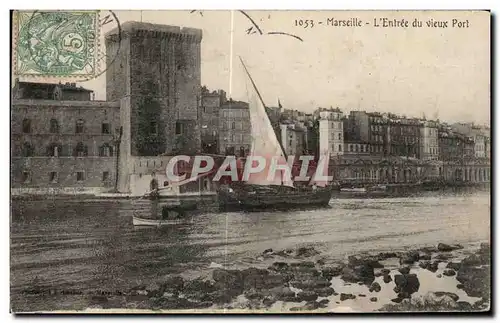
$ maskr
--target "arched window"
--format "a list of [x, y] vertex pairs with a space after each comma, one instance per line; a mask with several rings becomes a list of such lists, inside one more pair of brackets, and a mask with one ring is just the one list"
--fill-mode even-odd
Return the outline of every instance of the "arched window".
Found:
[[76, 133], [83, 133], [84, 131], [85, 121], [82, 119], [80, 119], [76, 121], [75, 132]]
[[22, 150], [22, 156], [25, 157], [29, 157], [33, 156], [34, 152], [34, 150], [33, 146], [29, 143], [25, 142], [23, 145]]
[[50, 133], [58, 133], [59, 131], [59, 125], [57, 120], [55, 119], [51, 119], [50, 122]]
[[32, 129], [31, 128], [31, 120], [29, 119], [23, 119], [22, 125], [22, 129], [23, 133], [31, 133]]
[[52, 157], [57, 157], [61, 156], [62, 150], [62, 145], [57, 143], [51, 143], [47, 148], [47, 156]]
[[74, 152], [74, 156], [77, 157], [84, 157], [88, 155], [88, 150], [87, 146], [86, 146], [81, 142], [79, 142], [76, 146]]
[[113, 147], [106, 143], [107, 144], [102, 145], [99, 150], [99, 156], [102, 157], [112, 157], [113, 155]]

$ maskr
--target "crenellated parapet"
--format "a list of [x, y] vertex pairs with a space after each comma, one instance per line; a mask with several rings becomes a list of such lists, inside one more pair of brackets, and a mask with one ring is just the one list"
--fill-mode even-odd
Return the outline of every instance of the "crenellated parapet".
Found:
[[119, 29], [118, 27], [105, 34], [106, 41], [116, 41], [130, 37], [160, 38], [162, 39], [166, 38], [178, 41], [185, 41], [189, 43], [200, 43], [202, 39], [202, 30], [200, 29], [166, 25], [162, 25], [131, 21], [124, 23]]

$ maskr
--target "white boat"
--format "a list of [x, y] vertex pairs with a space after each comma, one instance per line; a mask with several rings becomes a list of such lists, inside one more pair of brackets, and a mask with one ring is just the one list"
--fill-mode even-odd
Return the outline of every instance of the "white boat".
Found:
[[362, 187], [357, 187], [359, 188], [341, 188], [340, 192], [357, 193], [365, 193], [367, 192], [366, 188]]
[[136, 226], [154, 226], [158, 227], [159, 226], [169, 225], [173, 225], [186, 224], [187, 223], [186, 219], [162, 220], [164, 219], [151, 219], [141, 218], [134, 216], [133, 217], [133, 225]]

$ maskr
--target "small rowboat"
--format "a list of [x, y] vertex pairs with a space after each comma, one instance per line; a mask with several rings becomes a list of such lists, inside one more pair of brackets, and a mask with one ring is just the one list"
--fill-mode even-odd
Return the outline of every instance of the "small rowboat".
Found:
[[175, 225], [184, 224], [186, 223], [186, 219], [166, 219], [168, 220], [160, 219], [151, 219], [141, 218], [134, 216], [133, 217], [133, 225], [136, 226], [154, 226]]

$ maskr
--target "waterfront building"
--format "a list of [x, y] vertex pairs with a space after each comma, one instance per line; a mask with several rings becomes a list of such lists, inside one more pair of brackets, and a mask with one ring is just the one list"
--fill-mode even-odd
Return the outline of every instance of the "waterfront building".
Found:
[[438, 122], [430, 120], [424, 120], [420, 129], [420, 158], [424, 160], [439, 160], [439, 152], [438, 129]]
[[202, 152], [217, 154], [219, 151], [218, 143], [219, 137], [219, 129], [220, 107], [227, 101], [226, 96], [226, 92], [222, 90], [210, 92], [206, 87], [203, 87], [201, 95], [200, 116], [200, 121]]
[[389, 156], [410, 157], [420, 159], [420, 138], [421, 134], [420, 129], [422, 125], [422, 121], [415, 118], [409, 118], [397, 116], [393, 114], [388, 114], [389, 122], [389, 127], [390, 147]]
[[341, 110], [338, 108], [322, 109], [319, 110], [319, 152], [321, 156], [327, 154], [331, 157], [339, 156], [344, 153], [344, 141], [343, 118], [343, 114]]
[[119, 137], [120, 117], [120, 102], [92, 101], [92, 91], [72, 84], [56, 84], [20, 82], [16, 79], [11, 106], [11, 186], [14, 193], [92, 193], [111, 189], [115, 186], [117, 141]]
[[226, 155], [234, 155], [242, 157], [247, 155], [251, 147], [251, 127], [249, 109], [249, 104], [245, 102], [230, 99], [221, 105], [219, 112], [220, 117], [219, 122], [219, 153]]
[[281, 141], [284, 151], [287, 156], [295, 155], [296, 156], [302, 155], [306, 150], [306, 131], [305, 127], [298, 122], [293, 123], [291, 122], [285, 122], [280, 125], [281, 133]]

